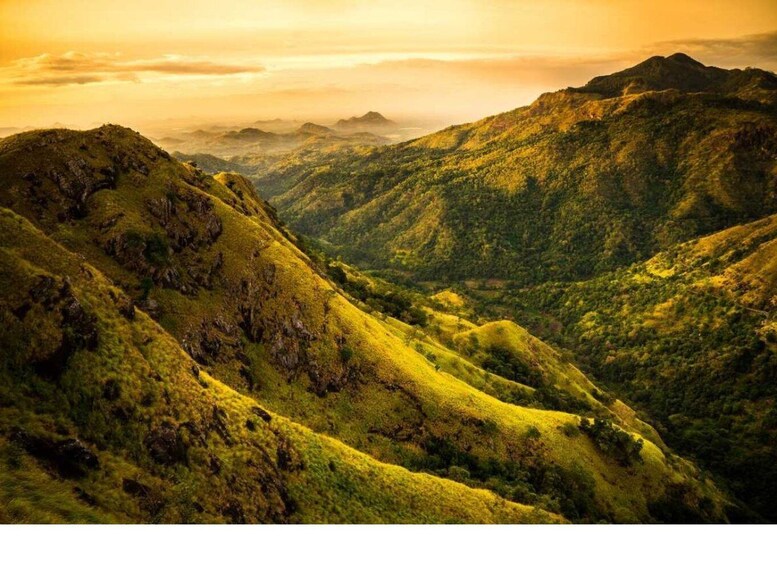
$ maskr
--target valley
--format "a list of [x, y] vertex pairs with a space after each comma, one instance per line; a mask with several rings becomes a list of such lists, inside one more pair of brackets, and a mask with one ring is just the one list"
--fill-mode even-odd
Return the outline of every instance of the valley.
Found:
[[[653, 57], [632, 68], [592, 80], [584, 86], [541, 95], [532, 105], [403, 143], [348, 154], [310, 155], [304, 160], [281, 160], [253, 178], [257, 188], [294, 230], [316, 239], [326, 252], [401, 285], [416, 286], [423, 295], [452, 289], [466, 300], [467, 311], [451, 310], [481, 321], [511, 319], [568, 353], [594, 380], [640, 408], [671, 444], [717, 475], [756, 513], [773, 520], [774, 376], [777, 372], [773, 334], [775, 297], [773, 216], [777, 205], [777, 82], [773, 74], [756, 69], [730, 70], [708, 67], [680, 53], [667, 57]], [[748, 509], [740, 519], [755, 519]]]
[[[30, 474], [6, 483], [4, 498], [14, 500], [14, 520], [39, 520], [45, 509], [62, 508], [51, 520], [75, 520], [212, 521], [662, 521], [677, 511], [698, 521], [722, 521], [733, 503], [691, 464], [673, 454], [653, 430], [622, 403], [604, 405], [602, 391], [555, 351], [513, 324], [451, 326], [449, 315], [419, 303], [413, 297], [341, 265], [315, 262], [242, 177], [229, 173], [212, 176], [176, 160], [131, 130], [107, 126], [84, 132], [53, 130], [20, 134], [0, 141], [0, 204], [5, 210], [3, 245], [3, 350], [15, 353], [3, 360], [3, 429], [7, 468]], [[427, 493], [438, 492], [443, 480], [455, 482], [471, 506], [453, 511], [438, 499], [429, 513], [411, 511]], [[410, 505], [382, 508], [379, 497], [397, 491]], [[422, 318], [439, 320], [433, 333], [424, 329]], [[33, 341], [25, 340], [31, 327], [41, 327]], [[52, 500], [37, 495], [51, 490]]]
[[766, 70], [719, 70], [677, 53], [541, 97], [528, 106], [412, 139], [396, 139], [401, 125], [374, 112], [325, 125], [277, 121], [151, 140], [124, 126], [26, 131], [0, 139], [0, 348], [0, 520], [8, 522], [143, 522], [656, 523], [773, 521], [777, 376], [777, 78]]

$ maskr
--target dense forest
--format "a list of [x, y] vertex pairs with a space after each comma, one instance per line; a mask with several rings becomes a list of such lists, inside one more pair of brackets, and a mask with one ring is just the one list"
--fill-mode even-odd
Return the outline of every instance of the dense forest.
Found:
[[594, 379], [651, 414], [666, 442], [698, 460], [703, 467], [725, 478], [733, 490], [756, 511], [773, 521], [776, 504], [774, 459], [777, 455], [777, 408], [774, 402], [777, 392], [777, 323], [775, 317], [777, 278], [777, 217], [772, 217], [674, 247], [644, 263], [578, 283], [548, 283], [537, 286], [496, 291], [471, 290], [484, 315], [508, 314], [540, 336], [571, 351]]

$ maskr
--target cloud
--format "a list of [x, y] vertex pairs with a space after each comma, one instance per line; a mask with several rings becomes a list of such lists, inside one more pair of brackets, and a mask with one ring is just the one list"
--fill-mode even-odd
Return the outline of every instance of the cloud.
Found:
[[3, 70], [9, 82], [19, 85], [43, 86], [79, 85], [102, 82], [141, 82], [151, 76], [224, 76], [261, 73], [265, 70], [263, 66], [220, 63], [200, 58], [193, 58], [176, 55], [167, 55], [152, 59], [126, 59], [119, 54], [67, 52], [61, 55], [44, 54], [34, 57], [15, 60]]
[[15, 84], [26, 85], [39, 86], [43, 85], [56, 86], [72, 84], [80, 84], [80, 85], [104, 81], [104, 77], [97, 75], [71, 75], [58, 77], [54, 76], [44, 77], [37, 77], [22, 79], [15, 81]]

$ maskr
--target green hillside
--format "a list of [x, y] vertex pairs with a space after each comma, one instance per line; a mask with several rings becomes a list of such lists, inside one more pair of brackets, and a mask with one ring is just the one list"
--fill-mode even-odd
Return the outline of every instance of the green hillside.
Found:
[[[490, 365], [477, 347], [459, 353], [455, 339], [416, 320], [415, 337], [407, 338], [408, 325], [369, 306], [381, 303], [377, 289], [365, 303], [348, 291], [349, 275], [335, 285], [333, 273], [310, 259], [243, 178], [234, 174], [207, 175], [195, 167], [178, 162], [130, 129], [108, 126], [85, 132], [54, 130], [25, 133], [0, 141], [0, 203], [5, 209], [3, 309], [5, 346], [3, 408], [11, 412], [2, 431], [11, 456], [3, 473], [7, 499], [29, 500], [9, 520], [313, 521], [495, 521], [556, 519], [507, 502], [526, 503], [574, 521], [725, 521], [726, 499], [694, 466], [670, 453], [646, 424], [595, 399], [595, 388], [574, 366], [556, 360], [550, 348], [518, 330], [498, 362], [533, 366], [540, 380], [521, 384], [519, 375]], [[484, 375], [529, 396], [506, 403], [476, 384]], [[158, 517], [129, 501], [165, 492], [167, 502]], [[72, 450], [81, 469], [76, 492], [58, 482], [70, 466]], [[60, 511], [47, 517], [42, 493], [50, 493]], [[437, 363], [416, 340], [439, 349], [444, 362]], [[454, 480], [458, 485], [406, 471], [421, 471]], [[116, 491], [120, 476], [136, 482]]]
[[643, 408], [654, 417], [668, 444], [696, 457], [704, 467], [727, 479], [735, 492], [754, 509], [770, 519], [775, 518], [775, 466], [777, 439], [777, 320], [777, 215], [675, 246], [643, 263], [586, 281], [569, 284], [551, 283], [514, 291], [474, 291], [481, 305], [492, 315], [512, 315], [540, 335], [573, 350], [596, 379]]
[[279, 164], [255, 179], [257, 186], [295, 230], [328, 241], [346, 259], [371, 268], [403, 270], [420, 279], [510, 278], [520, 284], [585, 278], [644, 259], [678, 242], [777, 212], [777, 78], [771, 73], [754, 69], [729, 71], [705, 66], [680, 54], [669, 57], [654, 57], [633, 68], [591, 81], [588, 85], [543, 95], [529, 106], [469, 124], [455, 126], [414, 141], [340, 157], [317, 155], [306, 161]]

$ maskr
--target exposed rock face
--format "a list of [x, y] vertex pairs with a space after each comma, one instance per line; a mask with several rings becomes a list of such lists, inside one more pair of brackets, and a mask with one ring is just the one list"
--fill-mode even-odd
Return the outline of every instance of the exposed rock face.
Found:
[[228, 427], [227, 420], [227, 415], [224, 410], [216, 406], [213, 407], [210, 429], [216, 432], [228, 447], [234, 445], [234, 441]]
[[147, 200], [146, 205], [148, 211], [154, 218], [157, 224], [165, 230], [169, 244], [173, 252], [178, 253], [187, 248], [194, 251], [213, 244], [222, 233], [222, 223], [219, 217], [215, 214], [213, 202], [205, 196], [197, 193], [193, 189], [180, 187], [169, 184], [165, 197]]
[[187, 334], [182, 341], [182, 345], [189, 355], [199, 363], [206, 365], [227, 361], [235, 356], [235, 348], [239, 348], [239, 331], [237, 326], [228, 320], [227, 316], [219, 316], [215, 320], [209, 321], [203, 320], [199, 326]]
[[160, 426], [151, 430], [147, 435], [144, 442], [145, 446], [153, 460], [162, 465], [172, 465], [186, 462], [187, 452], [187, 448], [182, 439], [180, 433], [173, 424], [166, 422]]
[[208, 249], [217, 241], [223, 230], [221, 219], [215, 214], [213, 202], [208, 198], [190, 189], [168, 185], [166, 197], [146, 199], [146, 209], [153, 219], [153, 225], [163, 231], [142, 232], [132, 229], [109, 235], [103, 242], [103, 250], [125, 267], [144, 277], [148, 277], [155, 285], [178, 290], [184, 294], [195, 295], [200, 288], [211, 289], [225, 261], [220, 251], [211, 260], [204, 259], [203, 251]]
[[80, 440], [76, 438], [69, 438], [62, 440], [58, 440], [33, 435], [23, 430], [18, 430], [12, 434], [11, 439], [24, 448], [28, 453], [44, 461], [63, 477], [74, 478], [85, 476], [89, 471], [99, 468], [99, 461], [97, 455]]
[[326, 333], [324, 327], [312, 327], [305, 321], [313, 318], [302, 311], [305, 306], [295, 301], [290, 308], [281, 311], [270, 305], [277, 304], [279, 290], [276, 284], [276, 267], [269, 264], [255, 279], [242, 279], [234, 293], [238, 304], [240, 326], [249, 340], [256, 343], [264, 343], [274, 365], [291, 379], [306, 375], [310, 381], [310, 389], [320, 396], [341, 390], [350, 383], [356, 383], [361, 373], [354, 361], [345, 359], [341, 356], [339, 366], [320, 359], [319, 338]]
[[30, 360], [32, 365], [38, 373], [52, 379], [57, 379], [64, 371], [71, 356], [79, 349], [95, 350], [98, 344], [98, 330], [95, 317], [84, 309], [67, 280], [59, 280], [49, 276], [39, 276], [35, 285], [28, 291], [28, 299], [14, 310], [14, 315], [22, 321], [31, 309], [37, 307], [55, 313], [59, 321], [56, 338], [51, 346], [38, 352], [36, 358]]
[[98, 190], [115, 188], [117, 173], [116, 167], [101, 167], [97, 169], [92, 168], [83, 158], [67, 160], [62, 168], [49, 170], [46, 176], [58, 187], [60, 195], [64, 198], [66, 209], [59, 217], [60, 221], [65, 221], [75, 218], [83, 218], [86, 214], [87, 199]]
[[252, 408], [252, 412], [265, 422], [269, 423], [272, 419], [271, 415], [263, 409], [257, 406]]

